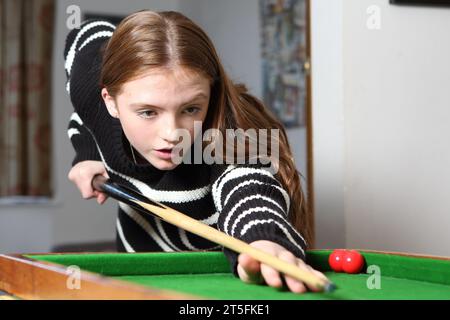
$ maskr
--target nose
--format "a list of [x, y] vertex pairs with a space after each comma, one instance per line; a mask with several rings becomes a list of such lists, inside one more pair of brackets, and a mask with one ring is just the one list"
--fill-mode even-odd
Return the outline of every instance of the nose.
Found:
[[167, 116], [161, 124], [161, 127], [159, 131], [160, 133], [160, 138], [171, 144], [175, 144], [178, 142], [177, 129], [178, 128], [176, 118], [173, 116]]

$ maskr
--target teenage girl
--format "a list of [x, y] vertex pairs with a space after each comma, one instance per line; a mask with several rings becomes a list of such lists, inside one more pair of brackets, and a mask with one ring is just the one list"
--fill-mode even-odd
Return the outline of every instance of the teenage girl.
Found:
[[[177, 12], [155, 12], [144, 10], [127, 16], [117, 27], [104, 20], [88, 20], [68, 34], [64, 53], [67, 87], [74, 110], [70, 120], [68, 134], [76, 152], [69, 178], [78, 187], [84, 199], [95, 198], [100, 205], [107, 199], [106, 195], [92, 189], [91, 182], [94, 175], [101, 174], [129, 187], [154, 200], [162, 203], [289, 262], [325, 278], [323, 274], [313, 269], [304, 262], [306, 249], [311, 239], [311, 215], [306, 209], [299, 177], [283, 127], [260, 101], [248, 93], [244, 85], [233, 83], [225, 72], [212, 42], [203, 30], [191, 20]], [[176, 162], [172, 157], [180, 140], [180, 130], [188, 133], [189, 145], [194, 145], [200, 135], [194, 129], [199, 122], [203, 133], [210, 128], [224, 134], [213, 136], [201, 144], [202, 148], [215, 147], [217, 156], [226, 144], [218, 140], [226, 137], [226, 129], [279, 129], [277, 157], [269, 157], [275, 172], [260, 163], [230, 163], [229, 158], [211, 163]], [[221, 250], [217, 245], [151, 216], [141, 214], [125, 204], [120, 203], [116, 227], [117, 250], [127, 252]], [[291, 291], [300, 293], [312, 288], [299, 281], [284, 275], [244, 254], [239, 254], [223, 248], [234, 274], [247, 283], [265, 283], [273, 287], [287, 286]], [[195, 158], [191, 149], [182, 151], [184, 159]], [[246, 157], [250, 158], [251, 142], [244, 143]]]

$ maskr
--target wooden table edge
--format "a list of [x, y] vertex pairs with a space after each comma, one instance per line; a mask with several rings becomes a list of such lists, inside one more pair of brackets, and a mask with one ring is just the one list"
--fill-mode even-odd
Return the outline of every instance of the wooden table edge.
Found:
[[35, 260], [25, 256], [25, 254], [0, 254], [0, 290], [4, 291], [12, 295], [23, 299], [64, 300], [177, 300], [198, 300], [207, 298], [193, 295], [185, 294], [174, 291], [146, 287], [83, 270], [80, 270], [80, 288], [69, 289], [68, 282], [67, 266], [51, 262]]

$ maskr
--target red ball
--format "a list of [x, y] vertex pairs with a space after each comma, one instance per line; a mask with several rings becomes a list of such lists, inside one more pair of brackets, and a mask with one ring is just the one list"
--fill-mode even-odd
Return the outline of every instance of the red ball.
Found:
[[354, 250], [348, 250], [344, 256], [343, 262], [342, 263], [342, 267], [343, 271], [347, 273], [352, 274], [360, 273], [362, 270], [364, 266], [364, 258], [358, 251]]
[[340, 249], [335, 249], [337, 250], [333, 250], [329, 257], [328, 261], [331, 268], [333, 270], [336, 272], [343, 272], [342, 264], [343, 264], [345, 253], [346, 255], [346, 250]]

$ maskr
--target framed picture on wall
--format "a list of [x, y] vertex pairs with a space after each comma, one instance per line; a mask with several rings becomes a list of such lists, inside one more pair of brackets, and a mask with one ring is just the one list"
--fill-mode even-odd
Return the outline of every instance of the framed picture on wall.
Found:
[[450, 0], [390, 0], [391, 5], [392, 4], [405, 5], [422, 5], [441, 6], [450, 6]]
[[259, 4], [260, 8], [261, 31], [262, 75], [262, 82], [264, 102], [280, 120], [286, 128], [305, 127], [307, 121], [308, 85], [308, 69], [304, 67], [309, 65], [309, 57], [307, 0], [260, 0]]

